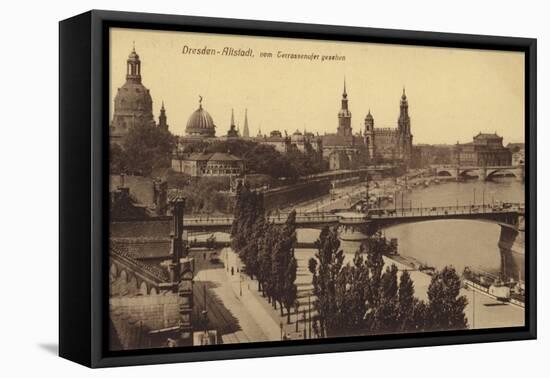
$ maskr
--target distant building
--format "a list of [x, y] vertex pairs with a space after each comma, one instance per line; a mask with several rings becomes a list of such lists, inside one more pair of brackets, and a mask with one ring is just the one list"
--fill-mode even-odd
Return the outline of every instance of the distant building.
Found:
[[525, 144], [523, 143], [510, 143], [505, 147], [511, 152], [512, 156], [512, 165], [517, 166], [524, 165], [525, 163]]
[[193, 321], [198, 318], [197, 314], [198, 310], [193, 301], [194, 260], [189, 255], [183, 228], [183, 211], [185, 204], [180, 198], [173, 202], [172, 217], [158, 217], [136, 220], [111, 218], [110, 229], [109, 262], [109, 344], [111, 350], [140, 349], [173, 346], [192, 346]]
[[374, 119], [370, 111], [365, 118], [365, 129], [364, 138], [366, 146], [370, 159], [377, 160], [400, 161], [409, 167], [412, 162], [412, 146], [413, 136], [411, 132], [411, 122], [408, 110], [408, 101], [404, 88], [400, 102], [400, 112], [397, 124], [397, 128], [376, 128], [374, 124]]
[[136, 219], [147, 218], [153, 216], [159, 216], [166, 215], [167, 207], [167, 196], [168, 188], [166, 180], [157, 179], [153, 179], [149, 177], [120, 174], [121, 175], [110, 175], [109, 185], [110, 201], [110, 216], [115, 218]]
[[291, 142], [290, 137], [281, 135], [283, 134], [278, 130], [272, 130], [269, 136], [262, 135], [260, 131], [258, 134], [253, 140], [258, 143], [261, 144], [269, 145], [275, 148], [275, 150], [283, 154], [289, 150]]
[[374, 119], [369, 109], [364, 121], [364, 133], [353, 134], [352, 124], [352, 114], [349, 108], [349, 102], [345, 82], [341, 103], [341, 108], [338, 113], [338, 126], [336, 134], [327, 134], [322, 137], [322, 143], [323, 157], [329, 161], [330, 169], [350, 169], [359, 155], [366, 155], [370, 163], [381, 161], [388, 161], [394, 163], [401, 163], [407, 166], [412, 165], [412, 145], [411, 122], [408, 112], [408, 102], [404, 89], [400, 103], [400, 113], [397, 123], [397, 128], [375, 128]]
[[234, 117], [234, 112], [232, 108], [231, 115], [230, 128], [227, 133], [227, 139], [232, 139], [239, 138], [239, 133], [236, 127]]
[[[127, 60], [127, 68], [126, 81], [122, 87], [118, 88], [114, 101], [114, 108], [113, 117], [110, 126], [110, 143], [123, 144], [126, 136], [131, 128], [140, 125], [155, 127], [155, 123], [152, 110], [152, 98], [148, 89], [142, 84], [141, 65], [141, 61], [139, 56], [133, 48]], [[163, 103], [160, 114], [158, 126], [168, 130], [165, 109]]]
[[345, 80], [341, 103], [341, 108], [338, 113], [338, 125], [336, 134], [327, 134], [322, 137], [322, 145], [323, 157], [329, 161], [329, 170], [350, 169], [355, 156], [364, 146], [362, 138], [360, 134], [354, 136], [351, 124], [352, 114], [349, 109], [348, 98]]
[[473, 142], [461, 144], [456, 144], [454, 153], [455, 157], [454, 162], [461, 166], [510, 166], [512, 163], [512, 154], [509, 149], [505, 148], [503, 145], [503, 138], [494, 133], [494, 134], [480, 132], [479, 134], [473, 137]]
[[244, 162], [242, 159], [230, 154], [217, 152], [215, 153], [193, 153], [186, 155], [173, 157], [172, 162], [172, 168], [175, 172], [187, 174], [194, 177], [210, 177], [233, 176], [241, 176], [244, 171]]
[[420, 168], [428, 167], [431, 165], [445, 165], [453, 163], [454, 151], [455, 146], [442, 144], [436, 145], [421, 144], [413, 146], [413, 167]]

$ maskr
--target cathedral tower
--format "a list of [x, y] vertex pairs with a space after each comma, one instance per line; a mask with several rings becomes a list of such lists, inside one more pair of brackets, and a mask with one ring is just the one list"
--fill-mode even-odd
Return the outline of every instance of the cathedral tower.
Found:
[[401, 97], [400, 108], [400, 113], [398, 121], [398, 128], [401, 133], [406, 134], [410, 134], [410, 118], [408, 112], [408, 101], [405, 92], [405, 88], [403, 88], [403, 92]]
[[342, 136], [352, 136], [351, 119], [352, 115], [348, 108], [348, 101], [346, 89], [346, 83], [344, 79], [344, 88], [342, 96], [341, 104], [341, 108], [338, 114], [338, 118], [339, 122], [338, 124], [337, 135]]
[[165, 109], [164, 104], [164, 102], [163, 101], [161, 106], [158, 124], [158, 127], [162, 129], [167, 131], [168, 129], [167, 118]]
[[368, 154], [369, 159], [374, 159], [375, 155], [375, 139], [374, 120], [369, 108], [368, 114], [365, 118], [364, 126], [365, 124], [365, 132], [364, 136], [365, 144], [367, 148]]
[[407, 97], [405, 93], [405, 88], [403, 88], [403, 92], [401, 97], [400, 106], [400, 113], [398, 121], [398, 155], [408, 167], [410, 164], [412, 156], [412, 145], [411, 122], [410, 117], [408, 111], [408, 102]]

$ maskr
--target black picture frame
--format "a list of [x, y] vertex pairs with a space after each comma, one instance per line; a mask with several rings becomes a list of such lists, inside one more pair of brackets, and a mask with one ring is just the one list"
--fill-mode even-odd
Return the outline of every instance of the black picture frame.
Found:
[[[536, 306], [536, 90], [537, 39], [395, 30], [182, 16], [93, 10], [60, 22], [59, 51], [60, 182], [59, 269], [59, 356], [90, 367], [102, 367], [273, 356], [472, 343], [535, 339], [537, 327]], [[161, 349], [109, 352], [107, 346], [108, 287], [105, 277], [108, 261], [108, 129], [105, 125], [109, 123], [108, 54], [108, 31], [110, 27], [199, 32], [293, 38], [331, 40], [426, 46], [515, 51], [525, 52], [525, 72], [526, 210], [526, 282], [527, 293], [525, 307], [526, 321], [524, 327], [328, 339], [211, 346], [188, 350]]]

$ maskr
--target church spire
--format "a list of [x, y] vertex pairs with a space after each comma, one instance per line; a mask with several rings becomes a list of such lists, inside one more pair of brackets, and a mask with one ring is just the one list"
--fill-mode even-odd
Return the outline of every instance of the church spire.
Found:
[[234, 110], [232, 107], [231, 114], [230, 126], [235, 126], [234, 114]]
[[401, 97], [400, 106], [400, 113], [398, 121], [398, 129], [402, 132], [408, 134], [410, 134], [410, 119], [408, 111], [408, 102], [405, 91], [405, 87], [403, 87], [403, 92]]
[[251, 135], [249, 135], [249, 130], [247, 114], [247, 109], [245, 109], [244, 125], [243, 128], [243, 137], [247, 138]]
[[338, 125], [337, 134], [341, 136], [348, 136], [352, 135], [351, 120], [351, 113], [348, 108], [348, 103], [346, 83], [345, 76], [344, 78], [344, 86], [341, 103], [341, 108], [338, 114], [338, 120], [339, 118]]
[[344, 76], [344, 81], [343, 96], [342, 94], [343, 98], [347, 98], [346, 84], [346, 80]]
[[164, 129], [164, 130], [168, 130], [167, 118], [165, 108], [163, 100], [162, 102], [159, 118], [158, 127]]

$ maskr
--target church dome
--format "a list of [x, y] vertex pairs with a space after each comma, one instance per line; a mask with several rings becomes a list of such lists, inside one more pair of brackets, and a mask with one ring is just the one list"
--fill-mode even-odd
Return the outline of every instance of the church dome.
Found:
[[213, 119], [209, 113], [202, 107], [202, 96], [199, 102], [199, 108], [191, 114], [188, 120], [186, 127], [186, 134], [190, 136], [215, 137], [215, 125]]
[[122, 87], [118, 89], [114, 102], [115, 112], [144, 112], [152, 115], [152, 99], [148, 89], [140, 83], [131, 81], [127, 81]]
[[110, 136], [115, 139], [124, 137], [129, 131], [133, 127], [137, 125], [155, 125], [152, 110], [152, 98], [147, 88], [142, 84], [141, 69], [141, 62], [134, 48], [129, 55], [127, 60], [126, 81], [117, 91], [114, 100], [114, 108], [113, 117], [110, 130]]

